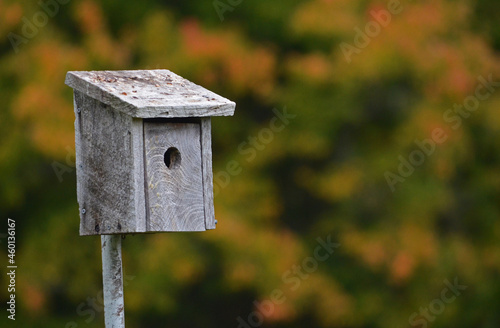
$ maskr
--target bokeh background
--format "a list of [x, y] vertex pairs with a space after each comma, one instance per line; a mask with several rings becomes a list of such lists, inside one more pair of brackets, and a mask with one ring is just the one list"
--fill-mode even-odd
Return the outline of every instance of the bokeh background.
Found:
[[[123, 242], [127, 327], [239, 327], [238, 316], [252, 327], [471, 327], [494, 328], [500, 327], [500, 125], [498, 85], [471, 111], [462, 111], [461, 125], [451, 110], [473, 96], [482, 76], [500, 82], [500, 3], [496, 1], [401, 0], [401, 11], [368, 40], [358, 35], [374, 18], [370, 13], [388, 9], [386, 0], [235, 0], [207, 1], [65, 0], [55, 1], [0, 0], [0, 217], [4, 234], [8, 217], [17, 221], [17, 321], [6, 320], [7, 275], [0, 275], [1, 327], [103, 327], [100, 243], [98, 237], [78, 237], [72, 92], [63, 82], [68, 70], [168, 69], [238, 103], [234, 118], [213, 118], [213, 157], [217, 192], [215, 206], [218, 229], [209, 232], [128, 236]], [[414, 140], [430, 139], [435, 129], [442, 129], [448, 138], [391, 188], [388, 180], [418, 147]], [[312, 256], [320, 238], [329, 236], [339, 247], [307, 275], [293, 272]], [[269, 136], [268, 129], [276, 113], [285, 111], [295, 116], [284, 129]], [[275, 288], [282, 291], [286, 300], [263, 314], [255, 302], [266, 302]], [[468, 287], [447, 304], [443, 302], [442, 291], [455, 281]], [[6, 235], [0, 235], [0, 266], [7, 265]], [[360, 47], [347, 59], [340, 45], [355, 45], [355, 37]], [[232, 160], [241, 168], [228, 179], [222, 178]]]

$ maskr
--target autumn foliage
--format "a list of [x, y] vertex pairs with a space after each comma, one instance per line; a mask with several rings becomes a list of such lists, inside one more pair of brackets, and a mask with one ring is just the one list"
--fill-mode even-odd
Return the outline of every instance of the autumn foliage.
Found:
[[[102, 327], [100, 250], [98, 238], [79, 237], [74, 162], [74, 122], [72, 90], [63, 84], [68, 70], [102, 70], [166, 68], [237, 103], [235, 117], [213, 119], [214, 174], [226, 170], [228, 161], [235, 161], [241, 170], [216, 184], [219, 189], [215, 202], [217, 230], [198, 234], [167, 234], [126, 236], [124, 243], [125, 297], [127, 327], [238, 327], [242, 319], [251, 327], [499, 327], [500, 223], [500, 60], [499, 4], [495, 0], [465, 1], [433, 0], [399, 1], [400, 11], [359, 47], [367, 24], [376, 22], [374, 16], [394, 1], [354, 0], [233, 1], [222, 22], [211, 1], [42, 1], [59, 5], [55, 14], [37, 27], [36, 14], [45, 11], [36, 1], [0, 0], [0, 136], [0, 219], [14, 218], [18, 223], [18, 318], [13, 327]], [[417, 164], [410, 162], [421, 141], [431, 138], [437, 129], [447, 136]], [[434, 309], [444, 288], [456, 279], [467, 287], [440, 311]], [[340, 246], [312, 269], [318, 238], [328, 238]], [[283, 109], [295, 117], [270, 136], [262, 132]], [[471, 106], [482, 78], [491, 82], [484, 87], [490, 95]], [[32, 38], [22, 35], [25, 24], [34, 24], [38, 31]], [[341, 43], [359, 49], [347, 59]], [[281, 291], [271, 311], [264, 306]], [[6, 258], [6, 247], [0, 243], [0, 258]], [[411, 173], [401, 165], [405, 160], [413, 167]], [[0, 300], [7, 300], [6, 290], [1, 287]], [[254, 147], [255, 156], [247, 156], [249, 147]], [[6, 277], [1, 276], [0, 285], [5, 287]], [[4, 312], [0, 321], [8, 323]]]

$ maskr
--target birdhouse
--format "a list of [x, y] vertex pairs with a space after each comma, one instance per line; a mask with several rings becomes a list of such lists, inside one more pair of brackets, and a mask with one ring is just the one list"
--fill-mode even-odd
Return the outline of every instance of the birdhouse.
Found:
[[215, 228], [213, 197], [213, 179], [211, 157], [211, 116], [232, 116], [236, 104], [167, 70], [139, 70], [135, 71], [112, 71], [68, 72], [65, 83], [74, 89], [77, 196], [80, 212], [80, 235], [96, 235], [185, 231], [202, 231]]

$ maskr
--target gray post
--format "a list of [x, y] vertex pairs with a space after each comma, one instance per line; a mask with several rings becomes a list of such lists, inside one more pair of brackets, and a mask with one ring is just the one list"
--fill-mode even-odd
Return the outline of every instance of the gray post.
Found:
[[123, 279], [122, 266], [121, 243], [121, 235], [101, 235], [102, 260], [103, 270], [103, 289], [104, 303], [105, 325], [106, 328], [125, 328], [124, 317]]

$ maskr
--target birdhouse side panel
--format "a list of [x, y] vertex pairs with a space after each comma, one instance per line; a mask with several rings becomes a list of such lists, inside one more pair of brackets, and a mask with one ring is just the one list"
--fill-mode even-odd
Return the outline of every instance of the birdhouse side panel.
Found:
[[205, 229], [215, 229], [216, 225], [215, 223], [214, 206], [213, 180], [212, 161], [211, 134], [211, 117], [206, 118], [201, 118], [201, 136], [202, 158], [202, 166], [203, 188], [205, 216]]
[[[75, 91], [75, 106], [76, 116], [75, 127], [76, 133], [78, 200], [80, 207], [80, 235], [120, 234], [124, 233], [145, 232], [144, 178], [140, 179], [142, 156], [136, 154], [142, 150], [140, 145], [142, 132], [141, 123], [103, 103]], [[140, 207], [142, 194], [142, 215]]]

